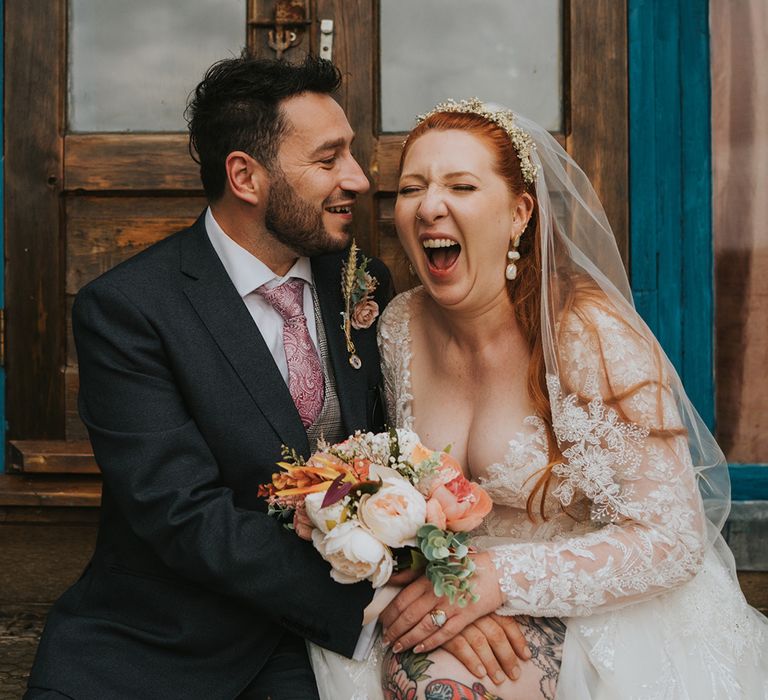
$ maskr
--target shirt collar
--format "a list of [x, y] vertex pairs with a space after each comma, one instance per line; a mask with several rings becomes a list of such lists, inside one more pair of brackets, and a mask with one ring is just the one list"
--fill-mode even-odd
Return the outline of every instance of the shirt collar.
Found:
[[205, 218], [205, 225], [210, 241], [240, 296], [243, 298], [263, 285], [272, 288], [281, 284], [289, 278], [299, 278], [311, 285], [313, 284], [312, 272], [310, 259], [305, 256], [299, 257], [289, 271], [282, 277], [278, 276], [263, 262], [242, 247], [226, 234], [215, 219], [209, 207], [206, 211]]

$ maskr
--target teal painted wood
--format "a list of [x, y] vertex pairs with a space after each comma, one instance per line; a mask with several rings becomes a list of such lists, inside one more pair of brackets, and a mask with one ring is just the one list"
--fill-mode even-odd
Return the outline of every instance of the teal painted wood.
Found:
[[714, 296], [711, 128], [711, 82], [708, 2], [700, 0], [681, 0], [682, 21], [680, 29], [680, 52], [684, 78], [681, 82], [682, 140], [682, 212], [684, 274], [683, 279], [683, 306], [685, 310], [685, 320], [682, 326], [684, 351], [682, 370], [689, 396], [710, 429], [715, 428], [714, 313]]
[[680, 144], [681, 124], [680, 101], [679, 31], [680, 27], [679, 3], [656, 2], [653, 7], [654, 19], [653, 50], [655, 54], [655, 108], [651, 113], [656, 123], [656, 140], [652, 145], [656, 160], [656, 236], [658, 243], [658, 338], [675, 367], [681, 372], [682, 364], [682, 252], [680, 243], [681, 233], [681, 159]]
[[[628, 0], [630, 143], [630, 273], [636, 306], [674, 363], [697, 410], [710, 428], [715, 428], [714, 299], [711, 156], [711, 101], [708, 0]], [[768, 464], [738, 465], [730, 465], [733, 500], [768, 500]]]
[[709, 425], [713, 426], [714, 417], [712, 249], [709, 56], [708, 45], [708, 0], [628, 0], [630, 140], [630, 273], [636, 306], [659, 340], [679, 373], [692, 401]]
[[[0, 472], [4, 471], [6, 423], [5, 418], [5, 368], [0, 365]], [[4, 251], [4, 149], [0, 146], [0, 251]], [[3, 45], [0, 51], [0, 95], [4, 94], [3, 78], [4, 74], [4, 0], [0, 0], [0, 35], [3, 39]], [[4, 255], [0, 265], [0, 308], [4, 309]], [[4, 110], [0, 108], [0, 145], [4, 144]]]
[[655, 149], [651, 146], [656, 142], [656, 122], [652, 117], [654, 109], [655, 59], [654, 52], [649, 49], [653, 44], [654, 15], [652, 11], [653, 0], [628, 0], [628, 19], [630, 142], [629, 177], [630, 185], [630, 273], [634, 297], [638, 310], [654, 332], [658, 332], [658, 316], [657, 311], [658, 287], [657, 270], [658, 248], [655, 199], [656, 165]]
[[768, 500], [768, 465], [731, 464], [729, 468], [731, 483], [731, 497], [733, 501], [764, 500]]

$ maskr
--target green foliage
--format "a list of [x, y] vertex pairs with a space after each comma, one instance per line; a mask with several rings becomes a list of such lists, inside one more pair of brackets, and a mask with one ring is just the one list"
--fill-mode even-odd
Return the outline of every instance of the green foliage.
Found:
[[281, 446], [282, 461], [294, 464], [300, 466], [302, 466], [306, 464], [304, 457], [297, 452], [294, 448], [291, 448], [285, 445]]
[[475, 570], [475, 563], [469, 556], [469, 549], [466, 543], [469, 537], [468, 533], [454, 533], [440, 529], [433, 525], [424, 525], [418, 530], [419, 548], [427, 562], [425, 573], [433, 585], [435, 595], [448, 597], [449, 601], [463, 607], [470, 601], [475, 602], [478, 597], [473, 593], [470, 580]]
[[280, 502], [273, 502], [268, 504], [268, 515], [275, 517], [282, 523], [284, 528], [290, 530], [294, 530], [293, 520], [294, 512], [294, 507], [279, 503]]
[[398, 435], [396, 429], [390, 426], [388, 429], [390, 452], [390, 458], [394, 458], [394, 464], [399, 463], [401, 454]]

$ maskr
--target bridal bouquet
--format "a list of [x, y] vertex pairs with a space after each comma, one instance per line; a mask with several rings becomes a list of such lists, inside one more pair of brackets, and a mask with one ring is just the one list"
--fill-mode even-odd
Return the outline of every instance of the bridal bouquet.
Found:
[[271, 514], [288, 519], [297, 508], [304, 508], [315, 528], [312, 534], [314, 546], [332, 567], [331, 576], [341, 584], [370, 579], [375, 589], [385, 584], [403, 554], [410, 553], [412, 566], [425, 565], [425, 573], [434, 586], [435, 593], [461, 605], [475, 599], [469, 581], [474, 571], [467, 544], [470, 530], [475, 529], [492, 508], [491, 499], [481, 487], [465, 478], [457, 461], [444, 451], [434, 451], [424, 447], [412, 431], [394, 429], [384, 433], [358, 433], [335, 445], [319, 442], [318, 450], [306, 461], [287, 448], [271, 483], [260, 486], [259, 495], [267, 498]]

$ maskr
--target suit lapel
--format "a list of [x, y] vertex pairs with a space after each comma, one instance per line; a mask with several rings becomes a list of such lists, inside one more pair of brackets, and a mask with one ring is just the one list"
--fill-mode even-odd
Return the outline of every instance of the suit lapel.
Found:
[[304, 454], [308, 453], [307, 436], [289, 391], [262, 336], [209, 241], [201, 216], [181, 243], [181, 270], [188, 278], [183, 291], [265, 417], [285, 444]]
[[341, 273], [343, 258], [338, 255], [326, 255], [313, 258], [312, 263], [314, 281], [322, 313], [331, 363], [336, 380], [337, 390], [343, 422], [347, 433], [352, 433], [355, 429], [364, 427], [366, 414], [366, 373], [364, 369], [356, 370], [349, 364], [342, 324], [343, 301], [341, 289]]

